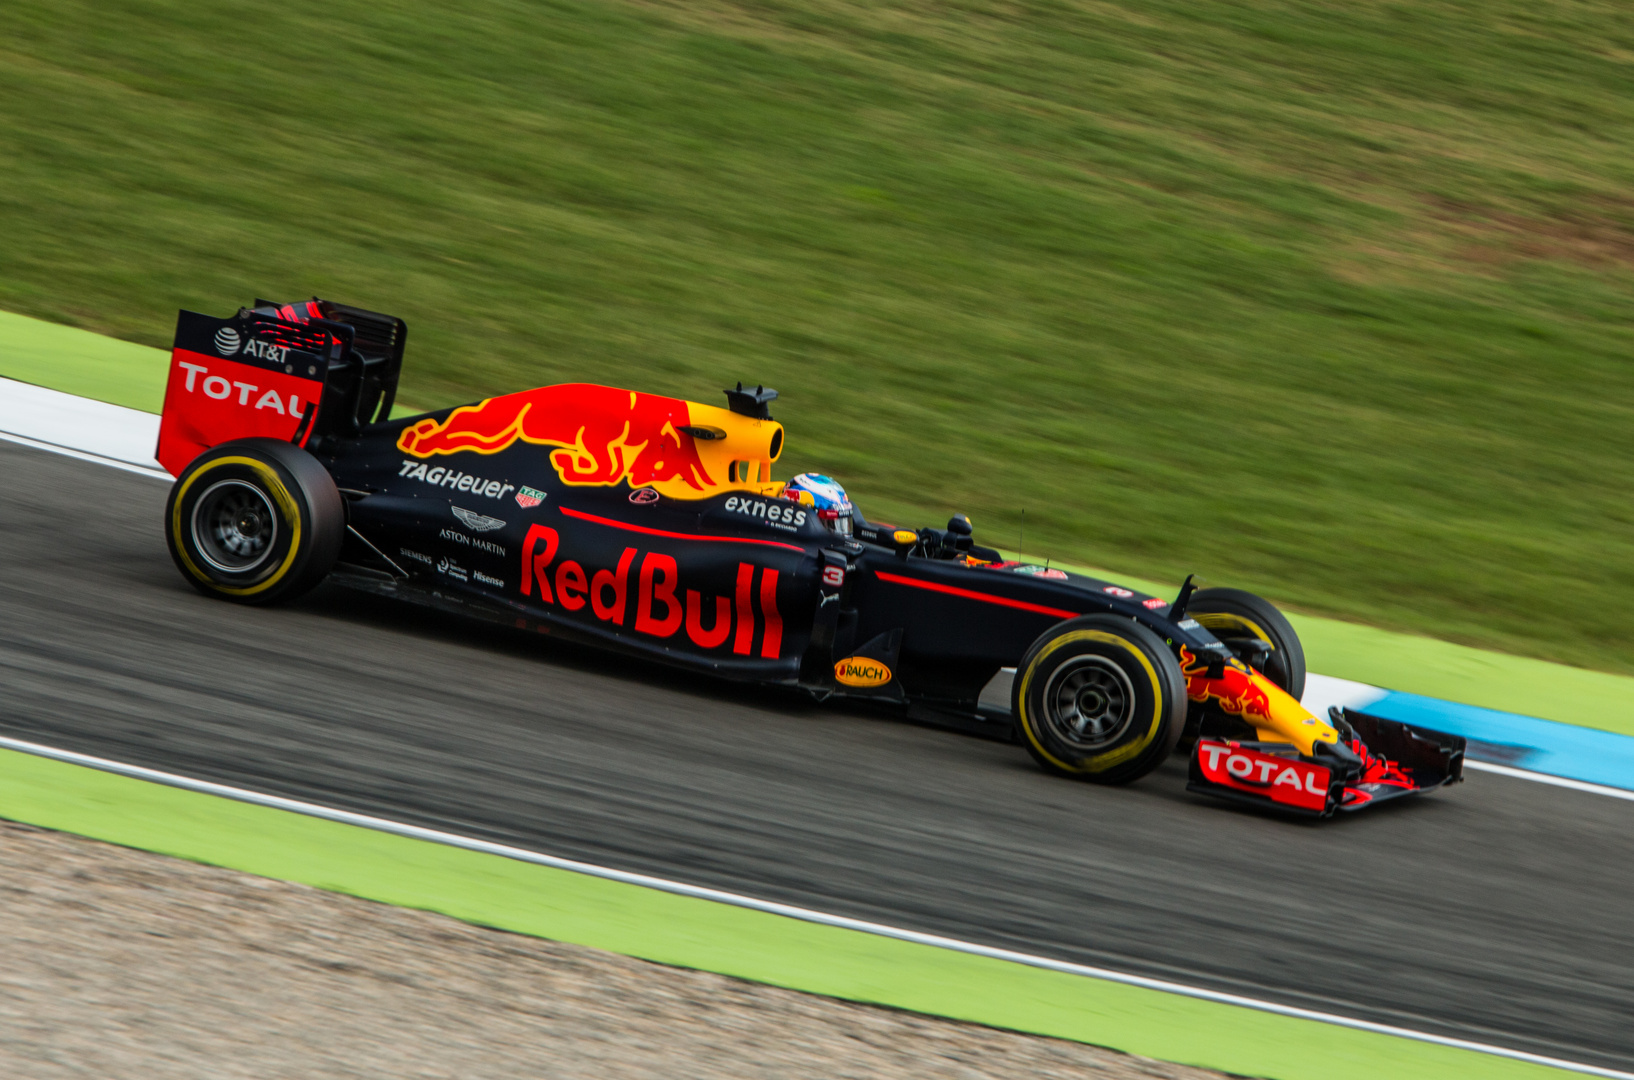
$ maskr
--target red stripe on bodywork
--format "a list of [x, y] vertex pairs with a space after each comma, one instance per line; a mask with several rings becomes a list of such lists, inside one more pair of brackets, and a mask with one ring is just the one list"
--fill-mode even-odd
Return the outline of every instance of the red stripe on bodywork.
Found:
[[908, 586], [1017, 609], [1064, 618], [1076, 617], [1079, 613], [980, 592], [879, 571], [875, 571], [876, 577], [881, 581]]
[[558, 508], [561, 513], [576, 518], [636, 533], [688, 540], [741, 543], [777, 547], [804, 553], [807, 549], [798, 545], [763, 539], [689, 534], [646, 527], [594, 515], [563, 506]]

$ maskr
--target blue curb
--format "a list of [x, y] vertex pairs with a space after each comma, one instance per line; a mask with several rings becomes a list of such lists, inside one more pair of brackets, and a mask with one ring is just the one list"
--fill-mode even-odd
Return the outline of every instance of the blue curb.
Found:
[[1388, 692], [1378, 700], [1358, 709], [1371, 715], [1458, 735], [1469, 739], [1468, 758], [1488, 762], [1600, 785], [1634, 790], [1634, 737], [1542, 719], [1472, 706], [1408, 693]]

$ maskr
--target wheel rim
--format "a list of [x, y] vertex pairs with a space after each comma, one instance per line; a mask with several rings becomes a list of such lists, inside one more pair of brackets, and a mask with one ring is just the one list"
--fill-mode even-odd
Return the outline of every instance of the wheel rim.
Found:
[[198, 554], [214, 568], [226, 573], [239, 574], [252, 571], [268, 559], [272, 552], [278, 535], [277, 516], [267, 495], [254, 485], [243, 480], [222, 480], [211, 486], [197, 500], [192, 517], [192, 537]]
[[1078, 752], [1091, 752], [1115, 743], [1129, 727], [1134, 713], [1134, 690], [1128, 678], [1118, 666], [1100, 656], [1079, 656], [1064, 662], [1050, 677], [1044, 689], [1043, 710], [1046, 724], [1052, 735]]

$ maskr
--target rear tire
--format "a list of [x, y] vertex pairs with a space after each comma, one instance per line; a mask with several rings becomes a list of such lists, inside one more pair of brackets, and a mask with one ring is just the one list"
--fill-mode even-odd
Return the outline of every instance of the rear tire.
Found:
[[1173, 751], [1187, 717], [1185, 683], [1177, 660], [1155, 633], [1130, 619], [1107, 615], [1089, 615], [1059, 623], [1036, 640], [1018, 666], [1012, 690], [1012, 713], [1029, 753], [1047, 771], [1107, 784], [1127, 783], [1151, 771]]
[[165, 513], [166, 538], [172, 557], [183, 576], [203, 594], [240, 603], [271, 604], [291, 599], [317, 585], [338, 560], [345, 533], [345, 505], [329, 473], [308, 451], [277, 440], [257, 438], [233, 441], [206, 451], [185, 468], [171, 490]]

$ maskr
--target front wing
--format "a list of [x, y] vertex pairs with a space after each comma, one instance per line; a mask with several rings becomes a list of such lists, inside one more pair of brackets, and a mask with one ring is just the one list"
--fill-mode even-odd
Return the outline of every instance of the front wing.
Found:
[[1462, 780], [1465, 738], [1347, 710], [1333, 709], [1331, 716], [1347, 751], [1321, 759], [1303, 756], [1289, 744], [1206, 737], [1199, 739], [1191, 755], [1188, 789], [1238, 802], [1269, 807], [1281, 811], [1324, 817], [1339, 811], [1351, 812], [1406, 795], [1421, 793]]

